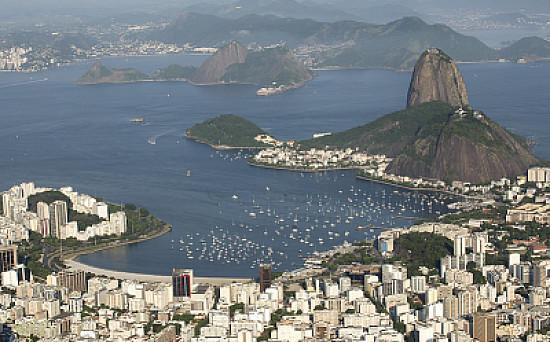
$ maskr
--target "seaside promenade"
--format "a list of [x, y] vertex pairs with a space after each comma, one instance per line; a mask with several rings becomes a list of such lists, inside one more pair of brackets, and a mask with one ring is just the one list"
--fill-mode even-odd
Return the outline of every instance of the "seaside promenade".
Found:
[[[143, 282], [160, 282], [171, 283], [171, 276], [156, 275], [136, 273], [124, 272], [100, 268], [84, 264], [72, 259], [64, 260], [64, 262], [69, 269], [80, 270], [94, 274], [98, 276], [102, 276], [111, 277], [122, 280], [133, 280]], [[247, 283], [253, 280], [249, 278], [233, 278], [211, 277], [194, 277], [195, 284], [196, 283], [210, 284], [214, 286], [219, 286], [230, 283], [236, 282], [243, 283]]]

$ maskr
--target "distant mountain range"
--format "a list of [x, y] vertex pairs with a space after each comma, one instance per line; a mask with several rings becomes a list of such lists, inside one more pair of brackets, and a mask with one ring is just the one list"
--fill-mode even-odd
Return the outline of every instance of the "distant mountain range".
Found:
[[411, 69], [419, 55], [429, 47], [438, 47], [445, 51], [457, 61], [483, 61], [504, 58], [524, 58], [529, 59], [550, 58], [550, 42], [534, 37], [521, 39], [503, 50], [492, 49], [476, 38], [463, 35], [442, 24], [431, 25], [416, 17], [407, 17], [382, 25], [378, 25], [355, 21], [343, 21], [331, 23], [305, 19], [282, 18], [270, 15], [248, 15], [235, 19], [228, 19], [212, 15], [184, 12], [163, 30], [152, 32], [149, 38], [170, 43], [189, 43], [200, 46], [221, 46], [235, 39], [247, 45], [255, 43], [264, 46], [283, 42], [292, 49], [302, 45], [322, 47], [311, 56], [312, 67], [369, 68]]

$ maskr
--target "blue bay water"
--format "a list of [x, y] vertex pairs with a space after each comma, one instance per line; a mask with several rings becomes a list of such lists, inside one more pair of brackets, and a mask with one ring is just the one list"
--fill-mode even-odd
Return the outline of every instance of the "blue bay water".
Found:
[[[433, 196], [416, 195], [387, 186], [356, 180], [352, 171], [315, 174], [270, 170], [247, 166], [240, 152], [217, 152], [207, 146], [183, 139], [186, 129], [205, 119], [226, 113], [244, 116], [282, 140], [310, 138], [316, 132], [336, 132], [369, 122], [381, 115], [404, 108], [410, 73], [379, 70], [318, 71], [318, 76], [302, 88], [272, 97], [256, 97], [254, 86], [224, 86], [198, 87], [180, 82], [147, 82], [118, 85], [76, 86], [73, 82], [91, 66], [92, 61], [38, 73], [0, 73], [0, 188], [5, 189], [24, 181], [33, 181], [41, 186], [72, 186], [79, 192], [102, 197], [111, 202], [130, 202], [147, 209], [173, 226], [172, 232], [155, 240], [81, 257], [81, 262], [122, 271], [169, 274], [172, 268], [195, 268], [197, 274], [203, 276], [256, 276], [258, 262], [273, 262], [279, 270], [294, 268], [300, 261], [299, 255], [371, 236], [377, 232], [354, 229], [367, 224], [384, 227], [403, 226], [411, 222], [394, 216], [426, 216], [445, 211], [444, 201]], [[550, 159], [549, 109], [550, 105], [550, 62], [528, 64], [494, 63], [458, 65], [465, 78], [471, 105], [506, 127], [537, 142], [534, 151], [539, 157]], [[156, 56], [102, 59], [104, 65], [117, 68], [135, 68], [148, 73], [171, 64], [200, 65], [206, 56]], [[147, 125], [130, 123], [133, 117], [146, 117]]]

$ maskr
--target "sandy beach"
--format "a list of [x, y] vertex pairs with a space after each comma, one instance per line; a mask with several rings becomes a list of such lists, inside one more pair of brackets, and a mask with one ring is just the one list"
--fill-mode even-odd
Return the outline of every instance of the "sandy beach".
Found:
[[[155, 275], [137, 273], [123, 272], [111, 270], [95, 267], [81, 263], [73, 259], [63, 261], [69, 269], [78, 270], [93, 273], [99, 276], [104, 276], [111, 277], [122, 280], [134, 280], [142, 282], [164, 282], [168, 283], [171, 282], [171, 276]], [[236, 282], [245, 283], [253, 281], [249, 278], [233, 278], [211, 277], [194, 277], [195, 283], [210, 284], [214, 286], [219, 286], [225, 284]]]

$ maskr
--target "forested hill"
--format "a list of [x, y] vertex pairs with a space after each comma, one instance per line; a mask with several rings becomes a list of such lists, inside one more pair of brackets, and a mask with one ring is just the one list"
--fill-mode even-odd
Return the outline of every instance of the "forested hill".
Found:
[[209, 119], [195, 125], [187, 130], [185, 137], [204, 143], [214, 147], [224, 147], [228, 148], [239, 147], [265, 147], [270, 146], [253, 139], [259, 135], [267, 135], [268, 133], [263, 130], [258, 126], [248, 120], [238, 116], [230, 114], [226, 114], [215, 118]]

